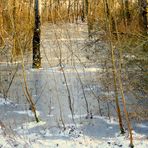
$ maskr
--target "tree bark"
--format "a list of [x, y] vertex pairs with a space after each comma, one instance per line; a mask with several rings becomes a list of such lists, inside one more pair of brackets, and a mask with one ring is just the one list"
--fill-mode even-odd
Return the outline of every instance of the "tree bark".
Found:
[[86, 17], [88, 14], [89, 3], [88, 0], [85, 0], [85, 11]]
[[118, 118], [119, 122], [119, 127], [122, 135], [123, 134], [125, 133], [124, 130], [122, 120], [121, 112], [120, 108], [118, 95], [117, 82], [117, 71], [115, 61], [115, 55], [114, 51], [115, 53], [114, 49], [115, 50], [112, 43], [112, 37], [111, 28], [111, 24], [112, 20], [111, 22], [110, 10], [108, 0], [104, 0], [104, 6], [106, 17], [106, 27], [109, 34], [109, 40], [111, 55], [112, 68], [113, 76], [114, 90], [115, 94], [115, 98], [117, 113]]
[[35, 0], [34, 10], [35, 14], [35, 22], [34, 27], [33, 42], [33, 62], [32, 67], [35, 68], [41, 68], [41, 63], [40, 48], [40, 32], [41, 34], [40, 27], [40, 22], [39, 7], [39, 0]]
[[140, 7], [140, 8], [139, 12], [140, 10], [139, 15], [139, 24], [141, 28], [141, 29], [143, 32], [143, 33], [147, 35], [148, 33], [148, 11], [147, 13], [148, 5], [148, 0], [138, 0], [139, 5]]

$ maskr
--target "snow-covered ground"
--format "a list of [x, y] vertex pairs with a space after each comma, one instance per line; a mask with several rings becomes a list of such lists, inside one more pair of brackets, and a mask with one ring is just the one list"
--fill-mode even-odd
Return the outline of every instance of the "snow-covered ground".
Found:
[[[121, 147], [124, 148], [128, 148], [129, 144], [129, 138], [128, 131], [124, 136], [119, 134], [118, 124], [115, 118], [112, 117], [110, 120], [106, 117], [95, 116], [91, 119], [86, 119], [86, 114], [82, 115], [75, 115], [74, 117], [75, 123], [71, 124], [65, 124], [66, 129], [60, 124], [56, 126], [50, 126], [46, 122], [41, 120], [39, 123], [33, 121], [24, 123], [21, 125], [16, 125], [16, 128], [12, 129], [5, 126], [4, 122], [0, 122], [0, 148], [11, 148], [15, 147], [22, 148], [26, 147], [33, 148], [52, 148], [56, 147], [65, 148], [87, 148], [85, 147], [92, 148], [117, 148]], [[135, 131], [133, 131], [135, 148], [148, 148], [148, 134], [147, 136], [148, 128], [148, 123], [142, 123], [140, 124], [135, 124]], [[1, 98], [0, 101], [1, 104], [0, 107], [3, 105], [11, 105], [11, 102], [5, 101]], [[29, 111], [16, 111], [15, 114], [27, 114], [31, 116]], [[67, 116], [71, 119], [71, 114]], [[53, 118], [51, 115], [49, 118]]]
[[[13, 75], [17, 64], [5, 63], [0, 64], [1, 75], [0, 96], [0, 148], [16, 147], [23, 148], [51, 148], [57, 147], [66, 148], [77, 148], [81, 147], [98, 148], [116, 148], [120, 147], [127, 148], [129, 144], [129, 136], [127, 131], [123, 137], [119, 132], [114, 104], [113, 92], [103, 91], [101, 84], [98, 77], [101, 77], [102, 67], [88, 62], [82, 50], [84, 48], [87, 37], [87, 28], [86, 24], [81, 24], [77, 25], [71, 24], [65, 24], [57, 25], [45, 24], [42, 28], [42, 42], [41, 46], [42, 62], [43, 67], [37, 70], [31, 69], [31, 60], [28, 60], [25, 66], [26, 81], [30, 95], [36, 104], [37, 111], [40, 121], [39, 123], [34, 122], [34, 115], [29, 109], [30, 107], [27, 101], [25, 93], [24, 78], [20, 64], [18, 71], [13, 79]], [[148, 122], [145, 122], [140, 123], [134, 122], [132, 123], [135, 148], [148, 148]], [[64, 74], [59, 65], [59, 60], [60, 52], [62, 55], [62, 59]], [[69, 101], [69, 95], [71, 98], [71, 105], [74, 113], [73, 118], [70, 110]], [[109, 100], [97, 100], [100, 98], [109, 98]], [[108, 112], [108, 108], [111, 116], [109, 121]], [[87, 102], [88, 106], [89, 116], [87, 114]], [[65, 83], [64, 73], [67, 81]], [[67, 86], [69, 90], [69, 94], [68, 95]], [[11, 87], [9, 84], [12, 82]]]

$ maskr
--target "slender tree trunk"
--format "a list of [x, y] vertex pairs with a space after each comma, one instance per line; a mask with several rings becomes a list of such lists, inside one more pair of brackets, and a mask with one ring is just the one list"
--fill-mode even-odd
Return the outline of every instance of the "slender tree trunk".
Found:
[[[128, 129], [130, 136], [130, 147], [132, 148], [134, 147], [133, 142], [133, 137], [131, 124], [128, 113], [126, 103], [124, 92], [122, 78], [122, 67], [123, 61], [122, 50], [123, 49], [119, 48], [119, 71], [117, 72], [117, 76], [118, 78], [120, 91], [122, 99], [123, 107], [124, 112], [128, 128]], [[115, 18], [115, 20], [116, 24], [115, 22], [117, 36], [117, 40], [119, 44], [120, 45], [121, 45], [119, 33], [118, 35], [118, 30], [117, 21]]]
[[8, 1], [7, 0], [3, 0], [2, 2], [3, 8], [2, 13], [3, 23], [3, 27], [6, 32], [7, 30], [7, 33], [10, 33], [12, 31], [12, 27], [11, 23], [12, 25], [10, 18], [8, 5]]
[[76, 24], [79, 18], [79, 0], [77, 0], [76, 7]]
[[85, 4], [84, 0], [82, 1], [81, 12], [81, 21], [84, 22], [85, 20]]
[[69, 23], [71, 19], [70, 20], [71, 15], [70, 17], [71, 5], [71, 0], [69, 0], [68, 3], [68, 17]]
[[88, 0], [85, 0], [85, 11], [86, 17], [88, 14], [89, 4]]
[[[126, 102], [124, 94], [122, 81], [121, 78], [121, 73], [120, 71], [119, 73], [119, 77], [118, 80], [119, 78], [120, 91], [122, 98], [123, 107], [125, 115], [126, 120], [129, 133], [130, 137], [130, 147], [133, 148], [134, 147], [133, 142], [133, 137], [131, 124], [128, 113], [126, 105]], [[121, 72], [121, 60], [122, 60], [120, 56], [120, 70]]]
[[127, 24], [129, 25], [131, 21], [131, 16], [129, 8], [129, 0], [125, 0], [125, 8], [126, 14]]
[[109, 35], [109, 41], [111, 53], [112, 68], [113, 74], [114, 85], [115, 95], [115, 99], [117, 112], [119, 123], [119, 125], [121, 133], [122, 134], [126, 133], [124, 132], [122, 120], [120, 108], [118, 96], [117, 81], [117, 72], [115, 62], [114, 48], [112, 42], [111, 26], [111, 20], [110, 11], [109, 7], [108, 2], [107, 0], [104, 0], [104, 5], [106, 17], [106, 27], [108, 31]]
[[34, 7], [35, 17], [34, 31], [33, 38], [33, 62], [32, 67], [35, 68], [39, 68], [41, 67], [41, 63], [40, 48], [40, 31], [41, 33], [40, 28], [40, 21], [39, 6], [39, 0], [35, 0], [35, 6], [34, 4], [35, 9]]
[[11, 62], [13, 62], [15, 60], [16, 56], [17, 52], [16, 54], [17, 50], [16, 52], [17, 48], [16, 50], [16, 41], [17, 43], [16, 36], [16, 0], [13, 0], [13, 8], [12, 17], [13, 17], [12, 21], [13, 35], [13, 44], [12, 53]]
[[2, 4], [0, 4], [0, 47], [3, 46], [4, 41], [3, 40], [3, 36], [2, 38], [3, 34], [3, 19], [2, 15], [3, 9]]
[[31, 0], [29, 1], [28, 12], [28, 19], [30, 23], [31, 19], [31, 14], [32, 10], [31, 12], [32, 8], [32, 5], [33, 1]]
[[123, 14], [124, 24], [127, 29], [128, 24], [129, 26], [131, 21], [131, 16], [129, 8], [129, 0], [122, 0], [122, 8]]
[[112, 67], [113, 75], [114, 83], [115, 97], [117, 112], [119, 121], [119, 125], [121, 133], [122, 134], [126, 133], [124, 131], [122, 120], [120, 107], [119, 102], [118, 96], [117, 81], [117, 72], [115, 64], [115, 63], [114, 48], [111, 42], [110, 40], [111, 55], [112, 63]]
[[140, 9], [139, 16], [139, 22], [141, 29], [142, 30], [144, 34], [148, 34], [148, 0], [138, 0], [139, 5]]
[[111, 13], [110, 11], [109, 4], [107, 0], [105, 0], [105, 2], [106, 12], [105, 12], [107, 17], [110, 18], [111, 33], [112, 32], [116, 31], [115, 30], [115, 23], [114, 18]]

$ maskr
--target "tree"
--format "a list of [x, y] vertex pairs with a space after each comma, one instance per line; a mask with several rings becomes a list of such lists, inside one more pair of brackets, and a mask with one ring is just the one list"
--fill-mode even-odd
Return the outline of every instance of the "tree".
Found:
[[110, 14], [110, 9], [109, 5], [110, 7], [109, 3], [110, 4], [108, 0], [104, 0], [104, 7], [105, 11], [104, 9], [106, 16], [106, 27], [109, 34], [109, 41], [111, 56], [112, 68], [113, 78], [114, 88], [115, 96], [116, 108], [118, 117], [119, 127], [122, 135], [123, 134], [125, 133], [123, 126], [123, 123], [121, 113], [120, 104], [119, 106], [119, 101], [117, 81], [118, 81], [117, 72], [115, 57], [115, 49], [112, 42], [111, 26], [112, 18]]
[[10, 33], [12, 29], [12, 27], [11, 23], [12, 25], [9, 12], [8, 1], [7, 0], [3, 0], [1, 1], [2, 9], [2, 21], [3, 25], [2, 23], [3, 27], [3, 30], [8, 31], [6, 32]]
[[131, 16], [129, 8], [129, 0], [122, 0], [122, 10], [123, 12], [124, 24], [126, 28], [129, 24], [130, 25], [131, 20]]
[[0, 4], [0, 48], [3, 44], [2, 32], [3, 28], [3, 23], [2, 10], [3, 12], [2, 8], [2, 4]]
[[89, 3], [88, 0], [82, 0], [82, 6], [81, 10], [82, 8], [81, 13], [81, 18], [82, 22], [85, 22], [86, 18], [87, 18], [88, 14]]
[[34, 32], [33, 37], [33, 62], [32, 67], [35, 68], [39, 68], [41, 67], [41, 63], [40, 48], [40, 33], [41, 35], [40, 26], [40, 21], [39, 6], [39, 0], [35, 0], [34, 10], [35, 16]]
[[17, 50], [16, 52], [16, 41], [17, 43], [16, 39], [17, 41], [16, 36], [16, 0], [13, 0], [13, 13], [12, 11], [13, 15], [12, 13], [13, 21], [12, 25], [13, 27], [13, 43], [12, 54], [12, 58], [11, 61], [12, 59], [12, 63], [15, 58]]
[[138, 0], [138, 1], [140, 8], [139, 22], [140, 26], [144, 33], [145, 34], [147, 34], [148, 32], [148, 11], [147, 13], [148, 5], [148, 0]]
[[89, 4], [88, 0], [85, 0], [85, 11], [86, 17], [88, 14]]

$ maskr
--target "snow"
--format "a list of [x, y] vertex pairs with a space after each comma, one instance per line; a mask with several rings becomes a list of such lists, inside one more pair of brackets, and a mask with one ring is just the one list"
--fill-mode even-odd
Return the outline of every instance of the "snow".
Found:
[[[43, 68], [37, 69], [26, 68], [26, 79], [30, 95], [36, 103], [37, 113], [41, 122], [38, 123], [34, 122], [34, 115], [30, 110], [22, 89], [22, 81], [21, 72], [19, 71], [9, 91], [9, 96], [13, 97], [6, 100], [0, 96], [0, 148], [12, 148], [16, 147], [21, 148], [27, 147], [28, 148], [52, 148], [56, 147], [65, 148], [120, 148], [118, 147], [128, 148], [129, 144], [129, 136], [127, 131], [125, 135], [120, 135], [117, 118], [113, 115], [117, 114], [110, 104], [110, 111], [111, 115], [110, 119], [103, 114], [105, 116], [98, 116], [98, 104], [91, 92], [92, 91], [98, 95], [107, 96], [111, 100], [114, 93], [113, 91], [107, 92], [101, 91], [101, 86], [98, 82], [97, 76], [103, 71], [102, 67], [98, 67], [98, 65], [85, 67], [81, 65], [78, 60], [75, 67], [69, 64], [64, 64], [63, 68], [66, 76], [68, 85], [74, 108], [74, 114], [73, 119], [70, 113], [68, 102], [67, 91], [62, 72], [59, 65], [59, 61], [55, 52], [57, 48], [61, 48], [63, 55], [68, 57], [72, 54], [69, 50], [81, 49], [87, 38], [87, 26], [83, 24], [78, 27], [73, 24], [60, 26], [55, 26], [54, 30], [52, 25], [47, 24], [47, 25], [42, 27], [47, 31], [42, 32], [42, 43], [45, 47], [45, 51], [51, 63], [52, 67], [47, 63], [43, 49], [41, 50]], [[135, 148], [148, 148], [148, 126], [147, 122], [139, 123], [134, 122], [133, 125], [134, 142]], [[86, 97], [88, 101], [89, 109], [92, 113], [92, 119], [88, 118], [86, 112], [86, 108], [82, 88], [77, 74], [78, 72], [82, 81]], [[61, 123], [60, 106], [62, 113], [64, 122], [66, 129], [64, 129]], [[106, 103], [100, 102], [102, 113], [106, 108]], [[70, 40], [65, 33], [65, 29], [69, 29], [69, 34], [71, 38]], [[77, 54], [86, 62], [85, 56], [78, 52]], [[54, 41], [60, 42], [60, 47], [57, 47]], [[10, 100], [18, 101], [18, 105]], [[1, 63], [1, 66], [5, 66], [7, 63]], [[54, 37], [56, 32], [58, 39]], [[79, 28], [77, 32], [75, 28]], [[13, 65], [9, 63], [11, 67]]]
[[[90, 127], [89, 129], [87, 126], [87, 133], [84, 129], [84, 125], [66, 124], [66, 129], [55, 127], [46, 127], [46, 122], [42, 121], [38, 122], [40, 123], [32, 122], [25, 123], [20, 127], [19, 127], [15, 130], [14, 128], [15, 134], [14, 136], [10, 135], [3, 135], [1, 129], [0, 140], [0, 146], [3, 147], [11, 148], [12, 147], [16, 147], [16, 146], [20, 148], [28, 146], [31, 148], [40, 148], [42, 147], [47, 148], [52, 147], [52, 148], [56, 147], [67, 148], [99, 148], [117, 148], [121, 147], [124, 148], [128, 148], [129, 144], [129, 137], [127, 133], [124, 136], [119, 134], [118, 132], [113, 133], [114, 135], [115, 136], [110, 135], [102, 136], [103, 134], [102, 132], [107, 130], [107, 129], [111, 130], [113, 129], [112, 125], [116, 125], [117, 124], [111, 122], [105, 117], [98, 117], [95, 119], [89, 120], [89, 122], [84, 124]], [[137, 133], [133, 131], [135, 148], [147, 148], [148, 146], [148, 141], [146, 135], [142, 135]], [[94, 130], [97, 137], [89, 135]], [[105, 124], [100, 124], [99, 122], [103, 122]], [[99, 134], [101, 138], [97, 138]], [[76, 115], [76, 117], [81, 117], [78, 115]], [[98, 127], [99, 124], [99, 129]]]
[[8, 100], [9, 99], [0, 98], [0, 106], [3, 105], [8, 105], [13, 104], [12, 101]]
[[[86, 115], [88, 114], [84, 114], [82, 115], [74, 115], [73, 117], [74, 119], [78, 119], [84, 117], [88, 116]], [[68, 117], [72, 119], [72, 115], [68, 115]]]
[[137, 127], [139, 127], [143, 128], [148, 129], [148, 126], [141, 123], [142, 124], [137, 124]]
[[24, 132], [24, 129], [28, 129], [26, 130], [33, 128], [35, 128], [42, 125], [45, 125], [46, 123], [42, 121], [38, 122], [40, 123], [32, 122], [28, 123], [24, 123], [22, 126], [16, 129], [14, 130], [16, 131], [18, 131], [21, 132], [19, 131]]
[[[60, 122], [51, 126], [51, 121], [56, 118], [55, 112], [57, 108], [55, 104], [50, 104], [51, 114], [46, 114], [46, 118], [48, 118], [48, 120], [45, 119], [41, 110], [37, 110], [38, 117], [42, 120], [38, 123], [32, 121], [34, 116], [30, 110], [20, 110], [20, 108], [14, 108], [13, 113], [15, 118], [19, 115], [25, 115], [32, 120], [25, 120], [20, 124], [16, 124], [14, 129], [5, 126], [0, 121], [0, 147], [11, 148], [16, 147], [21, 148], [25, 147], [34, 148], [52, 148], [56, 147], [65, 148], [117, 148], [121, 147], [124, 148], [128, 148], [129, 144], [129, 135], [127, 131], [124, 136], [119, 133], [118, 123], [116, 117], [111, 117], [110, 120], [106, 116], [93, 115], [93, 119], [86, 118], [87, 114], [85, 113], [78, 114], [74, 114], [73, 118], [75, 121], [75, 123], [66, 120], [65, 125], [66, 129], [64, 129]], [[147, 122], [142, 123], [135, 123], [133, 134], [135, 148], [148, 148], [148, 142], [148, 129]], [[11, 108], [12, 104], [15, 106], [17, 105], [8, 99], [6, 101], [4, 98], [0, 98], [0, 107], [4, 106], [8, 106], [8, 108]], [[66, 110], [65, 116], [72, 120], [72, 115]]]
[[[34, 117], [34, 115], [31, 110], [27, 111], [13, 111], [16, 113], [21, 114], [25, 114], [31, 117]], [[41, 115], [40, 114], [40, 112], [38, 111], [36, 111], [37, 116]]]
[[[129, 148], [129, 135], [127, 131], [125, 135], [120, 135], [119, 132], [117, 119], [115, 117], [111, 117], [110, 120], [104, 116], [93, 115], [93, 119], [86, 119], [87, 114], [75, 114], [73, 117], [75, 119], [75, 123], [65, 124], [66, 129], [64, 129], [62, 125], [56, 126], [50, 126], [47, 122], [42, 120], [38, 123], [34, 122], [26, 122], [21, 125], [17, 125], [17, 128], [11, 129], [14, 132], [8, 132], [9, 130], [4, 126], [0, 123], [0, 147], [11, 148], [16, 147], [21, 148], [25, 147], [34, 148], [54, 148], [58, 147], [63, 148], [118, 148], [120, 147], [125, 148]], [[148, 148], [148, 135], [140, 133], [135, 132], [137, 128], [145, 129], [145, 131], [148, 131], [147, 123], [137, 123], [133, 132], [134, 142], [135, 148]], [[28, 115], [29, 117], [33, 117], [33, 113], [29, 110], [20, 111], [17, 110], [12, 112], [16, 113], [14, 114]], [[11, 106], [12, 103], [15, 104], [11, 101], [6, 101], [1, 97], [0, 102], [1, 105], [6, 105]], [[38, 111], [37, 110], [37, 114], [41, 116], [43, 114]], [[55, 117], [51, 113], [48, 117]], [[68, 116], [71, 120], [72, 116], [69, 113]], [[55, 107], [51, 106], [52, 109], [55, 109]]]

